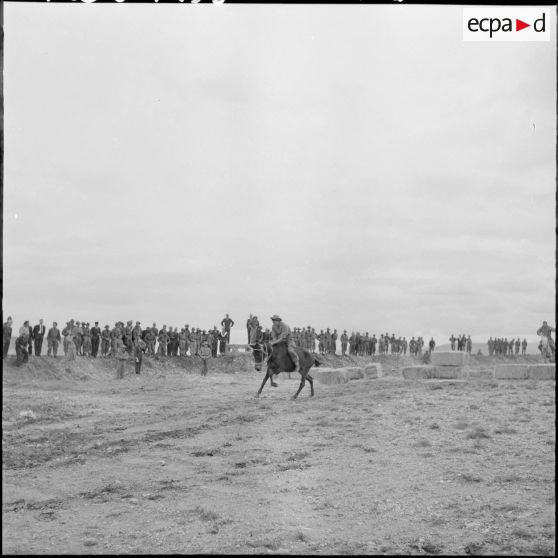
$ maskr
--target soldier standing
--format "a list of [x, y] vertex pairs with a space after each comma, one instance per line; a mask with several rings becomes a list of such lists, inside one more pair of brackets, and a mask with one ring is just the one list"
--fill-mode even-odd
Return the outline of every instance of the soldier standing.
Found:
[[374, 356], [375, 356], [376, 350], [377, 339], [375, 335], [374, 333], [370, 341], [371, 351], [371, 355]]
[[82, 335], [83, 331], [81, 325], [79, 321], [76, 321], [75, 325], [72, 329], [72, 337], [75, 345], [75, 349], [76, 355], [81, 355], [82, 339]]
[[115, 355], [117, 360], [117, 368], [116, 375], [117, 379], [121, 379], [124, 375], [125, 363], [128, 358], [128, 352], [122, 339], [122, 335], [118, 335], [118, 337], [116, 337], [114, 346], [116, 351]]
[[3, 359], [6, 357], [8, 352], [12, 334], [12, 316], [8, 316], [7, 321], [3, 325]]
[[141, 334], [133, 340], [133, 347], [132, 354], [134, 359], [135, 365], [135, 372], [138, 376], [140, 373], [141, 367], [143, 354], [147, 346], [145, 342], [141, 338]]
[[167, 355], [167, 345], [169, 338], [166, 328], [166, 324], [165, 326], [164, 324], [162, 329], [159, 333], [158, 339], [159, 345], [158, 353], [160, 357], [166, 357]]
[[147, 328], [144, 340], [146, 344], [146, 354], [149, 356], [155, 356], [155, 351], [156, 337], [151, 328]]
[[208, 366], [207, 361], [211, 356], [211, 350], [208, 341], [203, 341], [199, 350], [199, 355], [202, 359], [202, 365], [201, 376], [207, 376]]
[[92, 349], [91, 353], [94, 358], [96, 358], [98, 354], [101, 336], [101, 330], [98, 325], [98, 322], [96, 321], [94, 326], [91, 329], [91, 343]]
[[92, 350], [91, 331], [89, 327], [89, 323], [86, 323], [83, 329], [83, 355], [86, 356], [90, 356]]
[[429, 342], [429, 351], [431, 354], [432, 350], [433, 352], [435, 347], [435, 342], [432, 336], [431, 339]]
[[247, 335], [248, 340], [247, 343], [250, 344], [250, 335], [252, 323], [252, 315], [251, 313], [246, 323]]
[[342, 356], [346, 356], [347, 345], [349, 339], [347, 335], [347, 331], [345, 329], [340, 339], [341, 343]]
[[183, 357], [185, 356], [186, 348], [186, 337], [185, 330], [183, 327], [180, 332], [178, 334], [178, 339], [180, 356]]
[[525, 337], [521, 345], [522, 347], [522, 355], [526, 355], [527, 342]]
[[324, 335], [324, 350], [326, 354], [332, 353], [331, 352], [331, 335], [330, 328], [326, 328], [326, 331]]
[[59, 343], [61, 340], [61, 335], [60, 331], [57, 327], [57, 322], [53, 322], [53, 326], [49, 330], [47, 336], [47, 356], [52, 356], [56, 358]]
[[108, 323], [104, 329], [101, 333], [101, 356], [106, 357], [109, 355], [110, 344], [111, 338], [111, 334]]
[[251, 323], [250, 332], [250, 344], [252, 344], [256, 343], [256, 335], [258, 326], [260, 325], [257, 316], [253, 316]]

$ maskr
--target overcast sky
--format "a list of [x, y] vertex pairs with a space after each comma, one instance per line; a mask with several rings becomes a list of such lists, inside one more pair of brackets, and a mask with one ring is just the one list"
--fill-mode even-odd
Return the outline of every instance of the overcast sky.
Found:
[[245, 342], [245, 321], [251, 312], [270, 328], [270, 315], [277, 313], [290, 325], [434, 337], [442, 344], [451, 333], [470, 333], [477, 342], [491, 335], [533, 338], [542, 320], [555, 321], [556, 65], [555, 18], [550, 42], [462, 42], [462, 7], [448, 6], [103, 4], [9, 3], [4, 3], [4, 116], [5, 130], [3, 312], [13, 316], [16, 328], [26, 319], [65, 322], [71, 318], [112, 325], [116, 320], [207, 328], [219, 323], [227, 312], [235, 321], [232, 342]]

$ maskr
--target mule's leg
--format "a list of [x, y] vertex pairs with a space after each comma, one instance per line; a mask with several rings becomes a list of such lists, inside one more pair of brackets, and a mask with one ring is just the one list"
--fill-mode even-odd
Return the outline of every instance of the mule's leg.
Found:
[[266, 374], [264, 378], [260, 388], [256, 395], [256, 397], [259, 397], [263, 389], [265, 384], [267, 381], [269, 377], [269, 371], [266, 371]]
[[278, 373], [272, 373], [271, 375], [270, 373], [270, 378], [271, 386], [274, 387], [278, 387], [278, 384], [273, 381], [273, 377], [274, 375], [278, 375]]
[[301, 377], [301, 381], [298, 390], [294, 396], [293, 395], [292, 399], [296, 399], [299, 394], [303, 388], [305, 384], [305, 379], [307, 372], [308, 371], [301, 371], [303, 370], [300, 371]]
[[311, 392], [311, 396], [314, 396], [313, 379], [307, 372], [306, 379], [310, 384]]

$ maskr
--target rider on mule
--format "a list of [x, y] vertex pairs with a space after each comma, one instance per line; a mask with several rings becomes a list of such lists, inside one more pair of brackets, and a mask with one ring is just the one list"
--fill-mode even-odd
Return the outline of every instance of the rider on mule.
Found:
[[275, 315], [270, 318], [273, 322], [271, 333], [271, 345], [273, 346], [281, 342], [286, 344], [288, 353], [292, 360], [295, 367], [294, 372], [299, 372], [300, 370], [299, 358], [295, 348], [296, 347], [292, 336], [290, 327], [285, 323], [282, 320], [278, 315]]

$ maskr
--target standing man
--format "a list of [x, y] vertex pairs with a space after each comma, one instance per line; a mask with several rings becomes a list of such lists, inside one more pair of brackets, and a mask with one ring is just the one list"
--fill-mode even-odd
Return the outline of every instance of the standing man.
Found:
[[345, 329], [343, 333], [341, 336], [340, 340], [341, 342], [342, 356], [345, 356], [346, 354], [348, 339], [347, 332]]
[[33, 353], [33, 346], [32, 348], [33, 342], [33, 329], [30, 325], [29, 321], [26, 321], [27, 325], [27, 329], [28, 349], [28, 355], [32, 355]]
[[143, 354], [147, 346], [145, 342], [141, 339], [141, 335], [137, 335], [133, 341], [132, 351], [132, 355], [134, 359], [135, 367], [135, 371], [138, 376], [140, 373], [141, 367]]
[[110, 329], [108, 323], [104, 329], [101, 333], [101, 356], [106, 357], [109, 355], [110, 344], [111, 340], [111, 334]]
[[47, 356], [52, 356], [56, 359], [58, 347], [61, 340], [61, 335], [60, 331], [57, 327], [57, 322], [53, 322], [53, 326], [49, 330], [47, 336]]
[[246, 323], [247, 335], [248, 340], [247, 343], [250, 344], [250, 334], [252, 322], [252, 315], [251, 313]]
[[230, 331], [232, 326], [234, 326], [234, 322], [229, 316], [229, 314], [226, 314], [225, 318], [221, 321], [221, 325], [224, 329], [225, 332], [227, 336], [227, 343], [230, 343]]
[[211, 356], [211, 349], [207, 341], [202, 341], [201, 346], [199, 350], [199, 355], [202, 359], [202, 364], [203, 362], [202, 368], [201, 375], [206, 377], [208, 368], [207, 361]]
[[7, 355], [11, 339], [12, 331], [12, 319], [10, 315], [6, 321], [3, 325], [3, 360]]
[[99, 349], [100, 342], [101, 336], [101, 330], [98, 325], [100, 323], [96, 320], [94, 327], [91, 328], [91, 334], [92, 356], [96, 359]]
[[526, 355], [527, 342], [525, 337], [522, 343], [521, 342], [522, 351], [521, 355]]
[[253, 316], [252, 321], [251, 319], [250, 336], [250, 344], [253, 344], [257, 342], [257, 334], [258, 326], [260, 325], [257, 316]]
[[282, 320], [278, 315], [273, 315], [271, 319], [273, 323], [271, 334], [272, 338], [271, 345], [274, 346], [279, 343], [285, 343], [287, 346], [287, 350], [289, 355], [292, 359], [295, 366], [294, 372], [299, 372], [300, 368], [299, 359], [292, 336], [290, 327], [285, 323]]
[[433, 350], [434, 351], [435, 346], [435, 342], [432, 336], [431, 339], [429, 342], [429, 348], [430, 354]]

